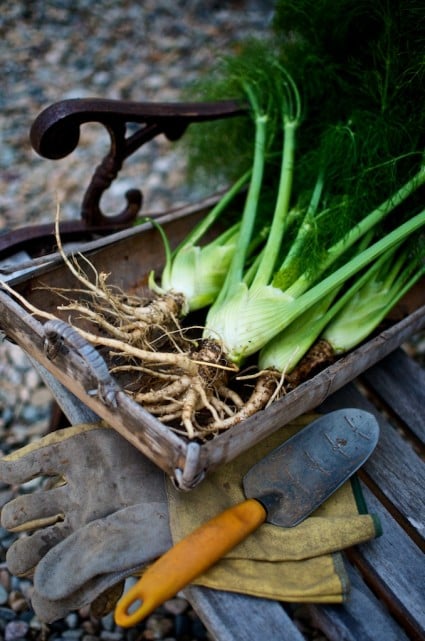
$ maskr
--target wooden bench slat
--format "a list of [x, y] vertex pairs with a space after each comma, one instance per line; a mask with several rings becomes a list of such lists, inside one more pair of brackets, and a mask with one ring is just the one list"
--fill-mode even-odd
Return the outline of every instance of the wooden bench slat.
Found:
[[425, 442], [425, 423], [424, 419], [425, 407], [425, 370], [401, 349], [397, 349], [377, 364], [364, 372], [362, 377], [368, 384], [374, 390], [419, 439]]
[[421, 459], [409, 443], [378, 411], [356, 388], [353, 384], [349, 384], [327, 399], [321, 406], [321, 410], [328, 411], [341, 407], [356, 407], [369, 411], [375, 415], [380, 425], [381, 430], [378, 444], [370, 459], [366, 463], [363, 468], [372, 481], [377, 485], [385, 496], [406, 519], [417, 532], [418, 536], [423, 538], [423, 501], [418, 488], [425, 487], [425, 467]]
[[391, 603], [394, 611], [404, 620], [406, 625], [411, 625], [421, 635], [425, 635], [424, 580], [424, 558], [422, 552], [368, 488], [362, 487], [370, 510], [378, 515], [381, 521], [383, 529], [383, 535], [368, 543], [357, 547], [350, 551], [350, 559], [367, 569], [367, 580], [375, 583], [374, 589], [380, 593], [385, 601]]
[[215, 641], [272, 641], [276, 640], [295, 641], [305, 641], [305, 638], [279, 603], [275, 601], [228, 592], [208, 589], [197, 586], [188, 586], [183, 593], [197, 613], [211, 634]]
[[391, 641], [408, 641], [408, 637], [401, 628], [392, 618], [383, 604], [366, 585], [358, 571], [347, 562], [346, 564], [351, 586], [350, 593], [346, 603], [342, 605], [307, 606], [313, 625], [324, 632], [330, 641], [376, 641], [380, 640]]

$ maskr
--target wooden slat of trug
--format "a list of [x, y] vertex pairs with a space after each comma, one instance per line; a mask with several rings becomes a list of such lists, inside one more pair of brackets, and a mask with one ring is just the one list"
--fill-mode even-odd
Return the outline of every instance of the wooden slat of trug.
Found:
[[373, 593], [364, 582], [358, 571], [347, 562], [346, 564], [351, 586], [349, 595], [346, 603], [342, 605], [325, 605], [321, 606], [313, 605], [306, 607], [311, 618], [313, 625], [325, 633], [329, 641], [408, 641], [408, 637], [400, 626], [390, 615], [386, 607]]
[[410, 358], [402, 349], [398, 349], [389, 355], [383, 360], [365, 372], [362, 377], [368, 384], [420, 440], [425, 441], [425, 371], [417, 362]]
[[363, 467], [363, 471], [380, 491], [385, 498], [416, 531], [418, 538], [423, 539], [423, 498], [421, 488], [425, 487], [425, 467], [422, 460], [410, 444], [379, 412], [368, 400], [363, 397], [353, 384], [349, 384], [342, 389], [337, 394], [330, 397], [322, 404], [321, 409], [325, 411], [330, 411], [338, 407], [356, 407], [369, 411], [375, 415], [380, 425], [380, 437], [375, 450], [370, 458]]
[[367, 581], [386, 603], [394, 614], [413, 638], [421, 639], [425, 638], [424, 577], [424, 557], [421, 551], [387, 510], [383, 508], [379, 501], [368, 488], [364, 486], [364, 493], [370, 512], [378, 514], [382, 524], [383, 532], [381, 536], [365, 545], [359, 546], [350, 551], [350, 560], [357, 565]]

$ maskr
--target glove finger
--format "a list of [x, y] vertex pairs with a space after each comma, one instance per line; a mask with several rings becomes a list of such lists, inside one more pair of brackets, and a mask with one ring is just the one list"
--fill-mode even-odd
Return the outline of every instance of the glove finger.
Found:
[[[90, 582], [81, 590], [79, 590], [65, 599], [53, 600], [47, 599], [34, 590], [30, 600], [35, 613], [40, 620], [46, 623], [52, 623], [67, 616], [69, 612], [74, 611], [91, 604], [98, 599], [103, 601], [101, 611], [96, 604], [96, 612], [93, 610], [93, 615], [99, 618], [112, 611], [123, 592], [124, 583], [116, 573], [97, 578]], [[113, 593], [112, 598], [105, 595], [105, 591], [110, 592], [112, 587]], [[104, 595], [108, 599], [109, 603], [105, 604], [103, 599]]]
[[105, 518], [94, 521], [73, 533], [43, 557], [35, 570], [34, 585], [40, 596], [52, 600], [63, 599], [82, 588], [96, 577], [117, 572], [126, 572], [142, 566], [164, 553], [172, 544], [168, 521], [168, 509], [166, 503], [148, 503], [125, 508]]
[[8, 484], [22, 483], [41, 475], [52, 475], [59, 474], [65, 469], [69, 467], [70, 461], [67, 452], [69, 439], [95, 429], [99, 429], [99, 425], [84, 424], [77, 426], [65, 428], [51, 433], [41, 439], [22, 448], [0, 459], [0, 480]]
[[58, 620], [66, 617], [71, 611], [76, 610], [87, 605], [84, 601], [80, 603], [78, 599], [71, 603], [67, 599], [55, 601], [52, 601], [41, 596], [35, 591], [33, 591], [31, 598], [32, 607], [39, 620], [45, 623], [50, 624]]
[[21, 538], [14, 542], [7, 552], [6, 557], [7, 566], [12, 575], [21, 576], [31, 573], [43, 557], [53, 548], [70, 534], [70, 526], [63, 523], [37, 531], [30, 536]]
[[64, 518], [64, 507], [66, 504], [66, 498], [67, 490], [66, 485], [45, 491], [36, 492], [32, 494], [18, 496], [4, 506], [1, 512], [1, 523], [2, 527], [8, 530], [17, 532], [40, 528], [54, 523]]

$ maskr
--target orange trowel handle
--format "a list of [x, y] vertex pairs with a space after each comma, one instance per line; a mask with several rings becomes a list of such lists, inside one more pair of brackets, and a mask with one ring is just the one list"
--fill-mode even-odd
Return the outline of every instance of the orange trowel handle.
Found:
[[198, 528], [179, 542], [149, 567], [137, 583], [121, 598], [116, 607], [115, 614], [116, 623], [123, 627], [129, 627], [138, 623], [153, 611], [213, 565], [229, 551], [263, 523], [266, 518], [266, 510], [256, 499], [249, 499], [223, 512]]

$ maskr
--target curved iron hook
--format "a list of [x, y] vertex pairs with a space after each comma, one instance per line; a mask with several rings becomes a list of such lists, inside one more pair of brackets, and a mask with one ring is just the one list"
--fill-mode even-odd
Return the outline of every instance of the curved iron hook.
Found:
[[[136, 189], [126, 192], [127, 206], [116, 216], [106, 216], [101, 212], [100, 201], [103, 193], [109, 188], [121, 169], [125, 160], [145, 143], [162, 133], [170, 140], [177, 140], [191, 123], [218, 119], [240, 115], [246, 113], [247, 106], [237, 101], [230, 100], [208, 103], [144, 103], [94, 98], [66, 100], [53, 104], [40, 113], [31, 127], [30, 136], [31, 143], [35, 151], [42, 156], [51, 159], [62, 159], [75, 150], [79, 142], [81, 125], [90, 122], [97, 122], [105, 126], [109, 134], [111, 142], [109, 151], [95, 171], [83, 198], [81, 216], [88, 226], [125, 226], [134, 220], [142, 204], [142, 192]], [[134, 134], [126, 135], [128, 123], [137, 123], [143, 125]]]

